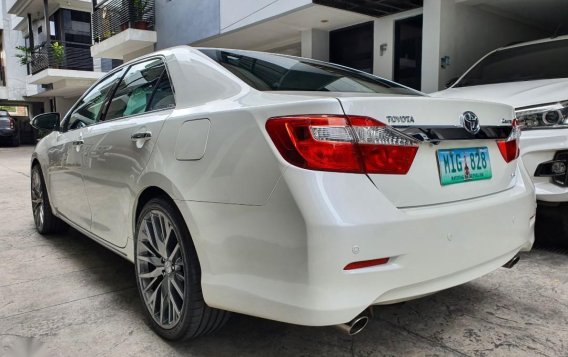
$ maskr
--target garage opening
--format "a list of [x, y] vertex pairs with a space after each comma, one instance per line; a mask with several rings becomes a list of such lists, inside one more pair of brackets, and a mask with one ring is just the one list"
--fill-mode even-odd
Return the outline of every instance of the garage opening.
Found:
[[330, 32], [330, 62], [346, 66], [370, 73], [372, 73], [373, 68], [374, 22], [368, 22], [366, 23], [357, 25], [333, 31]]
[[421, 84], [422, 49], [423, 15], [413, 17], [395, 21], [394, 66], [394, 81], [415, 89], [420, 90]]

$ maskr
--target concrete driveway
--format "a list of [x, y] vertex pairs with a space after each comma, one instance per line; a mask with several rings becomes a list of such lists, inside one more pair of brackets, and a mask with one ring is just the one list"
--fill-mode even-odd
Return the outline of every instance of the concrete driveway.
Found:
[[133, 266], [72, 229], [64, 235], [44, 237], [35, 232], [29, 197], [29, 159], [32, 147], [8, 148], [0, 147], [0, 356], [10, 356], [10, 350], [42, 348], [45, 356], [355, 356], [568, 356], [568, 255], [549, 250], [539, 249], [523, 255], [519, 264], [511, 270], [501, 269], [473, 282], [424, 298], [403, 304], [376, 308], [374, 318], [360, 335], [349, 337], [332, 328], [312, 328], [291, 325], [235, 314], [225, 328], [215, 335], [184, 343], [169, 343], [154, 335], [145, 323], [135, 285]]

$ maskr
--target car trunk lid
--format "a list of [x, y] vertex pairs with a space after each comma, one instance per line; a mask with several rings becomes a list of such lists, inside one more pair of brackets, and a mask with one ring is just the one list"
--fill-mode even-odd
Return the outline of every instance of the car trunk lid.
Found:
[[[472, 101], [440, 99], [425, 97], [382, 97], [338, 96], [346, 115], [367, 116], [386, 124], [417, 140], [418, 151], [410, 169], [406, 175], [380, 174], [368, 174], [374, 185], [398, 207], [412, 207], [445, 203], [486, 196], [505, 190], [515, 185], [516, 161], [506, 162], [499, 148], [497, 141], [504, 141], [511, 133], [511, 122], [514, 116], [513, 108], [500, 104]], [[462, 124], [462, 117], [466, 112], [474, 113], [478, 118], [481, 129], [477, 134], [468, 133]]]

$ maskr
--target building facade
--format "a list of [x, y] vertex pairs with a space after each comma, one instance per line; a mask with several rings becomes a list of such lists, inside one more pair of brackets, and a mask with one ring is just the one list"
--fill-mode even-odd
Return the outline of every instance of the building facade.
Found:
[[[64, 112], [104, 72], [123, 62], [153, 51], [178, 45], [247, 49], [294, 55], [329, 61], [363, 70], [426, 92], [441, 90], [447, 82], [460, 75], [484, 54], [494, 49], [508, 44], [568, 33], [568, 25], [564, 25], [568, 10], [568, 1], [564, 0], [236, 0], [1, 0], [3, 20], [0, 24], [2, 32], [0, 78], [0, 105], [23, 104], [29, 108], [30, 116], [38, 112], [53, 110]], [[32, 51], [26, 64], [21, 63], [22, 46]]]
[[[443, 88], [448, 81], [461, 74], [486, 52], [511, 43], [526, 41], [568, 32], [568, 25], [564, 25], [568, 10], [568, 1], [563, 0], [282, 0], [150, 0], [152, 9], [152, 31], [135, 30], [95, 44], [93, 54], [97, 56], [110, 56], [121, 59], [129, 59], [152, 50], [187, 44], [196, 46], [233, 48], [265, 51], [295, 55], [334, 62], [367, 71], [426, 92], [432, 92]], [[121, 0], [95, 0], [95, 14], [113, 3], [125, 3]]]
[[48, 111], [66, 112], [82, 93], [102, 75], [101, 68], [102, 60], [91, 57], [90, 48], [92, 44], [91, 23], [92, 2], [88, 0], [2, 0], [0, 4], [2, 16], [2, 28], [1, 75], [3, 87], [0, 87], [0, 107], [8, 108], [12, 115], [17, 117], [22, 142], [34, 142], [33, 132], [29, 126], [29, 119], [36, 114]]

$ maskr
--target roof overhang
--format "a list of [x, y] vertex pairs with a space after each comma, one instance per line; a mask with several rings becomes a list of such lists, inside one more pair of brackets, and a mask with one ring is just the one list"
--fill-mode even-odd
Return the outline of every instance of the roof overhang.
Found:
[[118, 59], [125, 60], [125, 58], [129, 58], [131, 54], [137, 53], [145, 49], [149, 49], [148, 52], [152, 52], [154, 44], [157, 42], [157, 33], [154, 31], [142, 30], [129, 28], [98, 43], [94, 44], [91, 48], [91, 53], [92, 57]]
[[52, 89], [33, 95], [33, 97], [53, 97], [57, 96], [68, 97], [79, 96], [95, 82], [105, 74], [102, 72], [80, 71], [75, 70], [55, 69], [49, 68], [27, 78], [27, 84], [37, 85], [52, 84]]
[[313, 2], [317, 4], [336, 8], [359, 13], [370, 16], [379, 17], [386, 16], [418, 8], [423, 7], [424, 0], [407, 0], [403, 1], [399, 0], [313, 0]]
[[265, 51], [280, 47], [285, 47], [300, 42], [301, 31], [312, 29], [330, 31], [374, 20], [377, 18], [357, 13], [338, 9], [326, 6], [312, 4], [280, 16], [274, 17], [258, 23], [227, 32], [193, 43], [194, 46], [225, 48], [232, 48]]
[[[34, 14], [39, 13], [41, 19], [44, 14], [43, 0], [15, 0], [12, 5], [8, 9], [8, 14], [12, 14], [21, 17], [25, 17], [29, 14]], [[59, 8], [64, 8], [87, 12], [92, 12], [92, 0], [50, 0], [48, 3], [48, 9], [50, 14]]]

